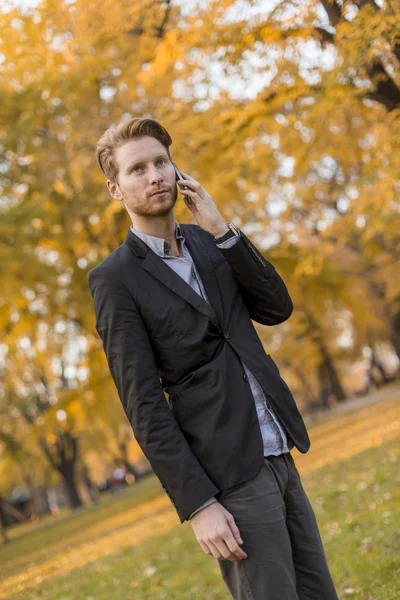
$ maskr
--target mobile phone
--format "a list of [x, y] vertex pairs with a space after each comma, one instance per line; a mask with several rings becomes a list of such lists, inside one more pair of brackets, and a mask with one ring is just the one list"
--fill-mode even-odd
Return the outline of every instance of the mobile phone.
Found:
[[[181, 175], [181, 174], [178, 168], [174, 162], [172, 162], [175, 171], [176, 177], [176, 181], [183, 179], [185, 178]], [[184, 199], [187, 204], [191, 204], [192, 201], [190, 197], [184, 195]], [[183, 189], [191, 189], [187, 186], [183, 186]]]

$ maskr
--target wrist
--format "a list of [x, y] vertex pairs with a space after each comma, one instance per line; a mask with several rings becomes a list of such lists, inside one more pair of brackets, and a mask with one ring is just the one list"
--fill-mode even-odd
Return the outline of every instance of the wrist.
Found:
[[214, 237], [214, 238], [218, 238], [221, 237], [229, 231], [229, 228], [226, 222], [224, 222], [210, 232]]
[[208, 509], [211, 506], [217, 503], [218, 502], [215, 497], [195, 512], [190, 518], [191, 522], [198, 514], [202, 513]]
[[230, 221], [226, 223], [227, 228], [225, 233], [218, 237], [214, 237], [214, 241], [216, 242], [218, 246], [222, 248], [224, 243], [234, 239], [232, 238], [236, 238], [236, 242], [240, 235], [240, 230]]

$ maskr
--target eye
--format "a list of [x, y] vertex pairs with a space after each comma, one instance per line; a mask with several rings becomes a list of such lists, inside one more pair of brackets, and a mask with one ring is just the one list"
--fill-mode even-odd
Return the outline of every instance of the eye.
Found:
[[[136, 166], [131, 169], [132, 172], [136, 172], [136, 173], [138, 172], [137, 169], [141, 169], [143, 167], [139, 166]], [[163, 158], [161, 158], [157, 160], [157, 163], [166, 163], [166, 160]]]

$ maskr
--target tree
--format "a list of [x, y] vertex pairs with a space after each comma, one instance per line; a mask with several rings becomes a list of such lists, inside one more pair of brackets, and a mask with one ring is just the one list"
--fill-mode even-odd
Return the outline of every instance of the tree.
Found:
[[[85, 452], [101, 443], [110, 455], [116, 450], [118, 428], [124, 421], [99, 340], [95, 333], [93, 307], [87, 287], [87, 273], [124, 239], [130, 220], [122, 205], [111, 200], [94, 157], [95, 144], [107, 126], [134, 116], [151, 116], [161, 121], [172, 133], [174, 161], [206, 186], [224, 215], [247, 232], [284, 277], [296, 307], [291, 319], [278, 328], [262, 329], [263, 344], [275, 347], [278, 360], [305, 400], [318, 397], [322, 387], [342, 397], [348, 393], [343, 377], [365, 347], [389, 339], [400, 357], [399, 202], [399, 6], [387, 1], [382, 9], [371, 1], [335, 2], [311, 0], [273, 3], [267, 9], [264, 1], [243, 3], [241, 12], [235, 11], [233, 0], [201, 2], [189, 12], [169, 2], [104, 2], [100, 5], [44, 0], [35, 10], [3, 12], [0, 69], [0, 184], [2, 188], [0, 234], [6, 242], [0, 249], [4, 300], [0, 307], [0, 326], [7, 351], [4, 361], [8, 376], [6, 388], [18, 410], [25, 401], [40, 421], [32, 424], [32, 447], [38, 444], [41, 417], [47, 422], [46, 440], [57, 434], [57, 410], [64, 411]], [[60, 342], [52, 341], [55, 325], [63, 323], [62, 335], [87, 348], [78, 350], [80, 376], [65, 376]], [[30, 387], [43, 385], [42, 376], [56, 389], [57, 404], [41, 413], [40, 392], [20, 396], [24, 372], [31, 373]], [[34, 339], [44, 325], [50, 328], [43, 350], [31, 341], [37, 354], [30, 364], [18, 357], [17, 347]], [[190, 222], [192, 216], [182, 201], [177, 201], [176, 219]], [[16, 432], [28, 426], [20, 418]], [[342, 341], [344, 331], [349, 332], [347, 346]]]

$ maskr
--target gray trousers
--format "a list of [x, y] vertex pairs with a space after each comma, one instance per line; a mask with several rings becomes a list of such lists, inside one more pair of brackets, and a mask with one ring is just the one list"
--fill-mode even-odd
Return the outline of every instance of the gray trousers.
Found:
[[264, 457], [264, 463], [258, 474], [254, 478], [216, 494], [217, 500], [232, 514], [244, 543], [240, 546], [247, 555], [244, 560], [234, 561], [217, 559], [222, 576], [234, 600], [339, 600], [329, 570], [314, 512], [304, 489], [292, 456], [289, 452], [281, 455]]

